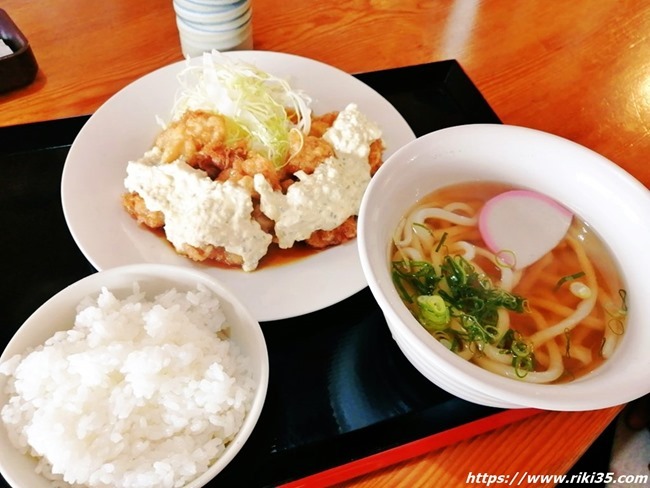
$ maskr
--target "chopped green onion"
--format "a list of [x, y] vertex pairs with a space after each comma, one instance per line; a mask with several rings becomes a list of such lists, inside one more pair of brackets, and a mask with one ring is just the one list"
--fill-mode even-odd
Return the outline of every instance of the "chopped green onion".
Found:
[[[415, 296], [424, 295], [434, 295], [442, 276], [438, 275], [432, 264], [425, 261], [398, 261], [393, 263], [393, 279], [396, 284], [406, 284], [409, 288], [413, 290]], [[406, 295], [410, 296], [406, 289], [402, 286]], [[409, 303], [413, 302], [414, 298], [410, 298]]]
[[[227, 117], [237, 125], [237, 131], [245, 133], [252, 148], [270, 160], [278, 167], [285, 163], [289, 150], [289, 132], [295, 128], [305, 134], [309, 133], [311, 122], [310, 98], [300, 91], [293, 89], [287, 81], [241, 61], [234, 60], [216, 51], [204, 54], [200, 65], [188, 63], [186, 67], [178, 76], [181, 88], [172, 111], [173, 118], [177, 119], [188, 110], [205, 110], [219, 113]], [[292, 123], [287, 111], [295, 112], [296, 124]]]
[[619, 318], [611, 318], [608, 322], [608, 326], [611, 331], [616, 335], [623, 335], [625, 330], [624, 321]]
[[433, 232], [431, 228], [424, 224], [422, 223], [416, 222], [412, 224], [414, 228], [415, 227], [421, 228], [425, 230], [432, 236], [433, 236]]
[[435, 252], [439, 252], [439, 251], [443, 245], [447, 238], [448, 234], [447, 232], [444, 232], [435, 250]]
[[514, 356], [523, 357], [530, 355], [531, 349], [529, 345], [525, 342], [521, 340], [516, 340], [513, 344], [510, 349]]
[[495, 264], [501, 268], [512, 269], [516, 266], [516, 255], [514, 251], [508, 250], [502, 250], [495, 254]]
[[567, 358], [571, 358], [570, 351], [570, 329], [566, 328], [564, 331], [565, 338], [566, 342], [565, 357]]
[[489, 278], [477, 272], [476, 268], [461, 255], [452, 256], [446, 255], [439, 267], [424, 261], [396, 261], [392, 263], [392, 276], [399, 294], [421, 324], [435, 337], [447, 347], [456, 352], [468, 348], [476, 353], [483, 351], [486, 344], [492, 344], [502, 351], [512, 356], [517, 375], [521, 376], [530, 371], [534, 363], [532, 347], [513, 330], [509, 329], [502, 335], [499, 330], [499, 309], [503, 308], [518, 313], [526, 312], [527, 302], [524, 298], [494, 286]]
[[622, 302], [621, 306], [613, 313], [609, 312], [610, 318], [608, 321], [608, 327], [614, 334], [618, 335], [622, 335], [625, 330], [625, 323], [624, 319], [628, 312], [628, 307], [626, 302], [627, 294], [626, 290], [622, 289], [619, 289], [618, 293], [621, 298]]
[[599, 354], [602, 358], [603, 354], [603, 350], [606, 343], [606, 339], [604, 336], [601, 341], [601, 343], [599, 351]]
[[622, 302], [621, 309], [621, 313], [622, 313], [626, 314], [628, 310], [626, 300], [627, 294], [626, 290], [622, 289], [619, 289], [618, 293], [621, 298]]
[[512, 366], [514, 367], [515, 373], [519, 378], [524, 378], [528, 373], [534, 371], [534, 362], [532, 356], [527, 356], [523, 357], [519, 356], [513, 356]]
[[577, 272], [577, 273], [565, 276], [561, 278], [558, 281], [555, 286], [555, 290], [557, 290], [566, 282], [574, 280], [582, 277], [585, 276], [585, 272]]
[[422, 295], [417, 297], [417, 303], [419, 307], [419, 321], [426, 329], [436, 329], [438, 330], [446, 328], [450, 320], [450, 311], [443, 299], [440, 295]]

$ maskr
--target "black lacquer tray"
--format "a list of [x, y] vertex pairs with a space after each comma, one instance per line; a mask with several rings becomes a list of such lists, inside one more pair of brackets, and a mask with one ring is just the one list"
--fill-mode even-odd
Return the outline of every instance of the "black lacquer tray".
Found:
[[[432, 447], [521, 418], [521, 413], [485, 407], [462, 401], [431, 384], [410, 365], [394, 343], [379, 308], [367, 288], [337, 305], [300, 317], [262, 324], [270, 355], [270, 382], [266, 404], [255, 430], [239, 455], [209, 486], [310, 486], [337, 481], [394, 461], [396, 450], [424, 438], [433, 439]], [[1, 342], [3, 349], [17, 328], [43, 302], [69, 284], [95, 271], [78, 249], [68, 231], [61, 208], [60, 187], [62, 169], [69, 147], [88, 117], [82, 117], [0, 128], [0, 221], [1, 237], [0, 294], [4, 299], [0, 308]], [[456, 61], [447, 61], [356, 75], [379, 92], [399, 110], [418, 136], [444, 127], [472, 123], [499, 123], [499, 119]], [[416, 453], [412, 445], [401, 454]]]

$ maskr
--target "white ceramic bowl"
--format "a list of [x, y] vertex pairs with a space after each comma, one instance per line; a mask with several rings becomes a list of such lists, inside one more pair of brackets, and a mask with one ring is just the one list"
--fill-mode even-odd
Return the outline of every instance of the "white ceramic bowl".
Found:
[[[249, 411], [240, 430], [221, 456], [202, 474], [189, 483], [185, 488], [200, 488], [216, 476], [239, 452], [249, 437], [261, 413], [267, 392], [269, 373], [268, 354], [264, 337], [259, 324], [233, 294], [212, 277], [201, 272], [171, 265], [139, 264], [115, 268], [90, 275], [64, 289], [47, 301], [26, 320], [9, 343], [0, 358], [1, 363], [16, 354], [22, 354], [29, 347], [40, 345], [57, 331], [71, 328], [75, 315], [75, 308], [83, 297], [98, 294], [102, 287], [106, 287], [119, 298], [130, 296], [132, 284], [136, 281], [149, 298], [173, 287], [180, 291], [194, 289], [199, 283], [204, 285], [217, 296], [230, 327], [231, 338], [249, 359], [253, 376], [257, 388]], [[35, 473], [36, 460], [23, 455], [11, 445], [4, 425], [0, 425], [0, 472], [14, 488], [43, 488], [51, 486], [49, 481]], [[7, 380], [6, 376], [0, 374], [0, 405], [7, 403], [7, 396], [4, 391]]]
[[456, 378], [453, 374], [449, 374], [448, 369], [435, 364], [428, 360], [429, 350], [418, 350], [416, 345], [406, 337], [394, 333], [393, 337], [396, 343], [404, 355], [412, 364], [417, 365], [417, 369], [426, 377], [440, 388], [452, 393], [459, 398], [468, 401], [491, 407], [500, 408], [521, 408], [522, 405], [507, 402], [500, 398], [495, 398], [474, 389], [461, 383], [458, 383]]
[[[591, 410], [625, 403], [650, 392], [650, 353], [650, 329], [647, 325], [647, 317], [650, 313], [650, 281], [645, 274], [650, 268], [650, 226], [647, 219], [650, 214], [650, 193], [642, 184], [609, 160], [582, 146], [557, 136], [527, 128], [494, 124], [475, 124], [444, 129], [426, 135], [403, 147], [388, 159], [372, 179], [362, 201], [358, 226], [358, 243], [363, 271], [398, 345], [417, 369], [432, 382], [466, 400], [504, 408], [529, 407], [553, 410]], [[620, 266], [626, 286], [629, 312], [626, 331], [613, 356], [590, 373], [569, 383], [553, 385], [536, 385], [505, 378], [482, 369], [450, 352], [422, 327], [403, 304], [392, 282], [389, 263], [389, 252], [392, 235], [400, 219], [415, 202], [438, 188], [456, 183], [481, 180], [502, 182], [539, 191], [559, 201], [592, 226], [613, 252]]]

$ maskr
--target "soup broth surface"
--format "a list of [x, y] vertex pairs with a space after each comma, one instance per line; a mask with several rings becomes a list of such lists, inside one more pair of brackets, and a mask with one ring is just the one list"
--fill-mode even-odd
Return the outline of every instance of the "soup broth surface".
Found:
[[612, 355], [625, 330], [627, 307], [620, 271], [610, 251], [591, 227], [578, 216], [574, 215], [568, 232], [557, 246], [536, 262], [520, 270], [508, 265], [501, 254], [490, 251], [481, 237], [477, 221], [483, 206], [492, 197], [517, 188], [494, 182], [471, 182], [442, 188], [421, 199], [404, 217], [395, 232], [391, 253], [394, 282], [405, 304], [428, 331], [455, 353], [479, 366], [504, 376], [535, 383], [560, 383], [570, 381], [591, 371]]

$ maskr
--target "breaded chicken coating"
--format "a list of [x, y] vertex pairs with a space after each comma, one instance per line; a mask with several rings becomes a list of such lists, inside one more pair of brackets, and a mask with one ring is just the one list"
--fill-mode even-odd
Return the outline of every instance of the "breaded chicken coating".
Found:
[[236, 254], [227, 251], [222, 247], [216, 247], [208, 244], [205, 248], [199, 248], [186, 244], [185, 244], [179, 252], [193, 260], [199, 262], [207, 260], [211, 260], [227, 266], [236, 266], [241, 267], [243, 263], [242, 257]]
[[309, 238], [305, 241], [307, 245], [316, 248], [322, 248], [339, 245], [355, 238], [357, 234], [357, 222], [356, 217], [351, 216], [339, 226], [331, 230], [318, 230], [312, 233]]
[[147, 207], [142, 197], [136, 193], [126, 193], [122, 195], [122, 204], [128, 213], [140, 223], [150, 228], [155, 229], [163, 227], [165, 222], [163, 213], [159, 211], [150, 211]]
[[181, 157], [188, 160], [205, 146], [209, 144], [222, 144], [226, 137], [226, 119], [221, 115], [204, 111], [188, 111], [178, 120], [173, 122], [156, 137], [154, 144], [162, 150], [162, 162], [169, 163]]
[[334, 156], [334, 152], [332, 146], [325, 140], [319, 137], [308, 135], [306, 136], [297, 131], [293, 131], [289, 134], [290, 150], [290, 155], [284, 170], [292, 174], [298, 171], [303, 171], [307, 174], [312, 174], [316, 168], [320, 164], [329, 157]]

